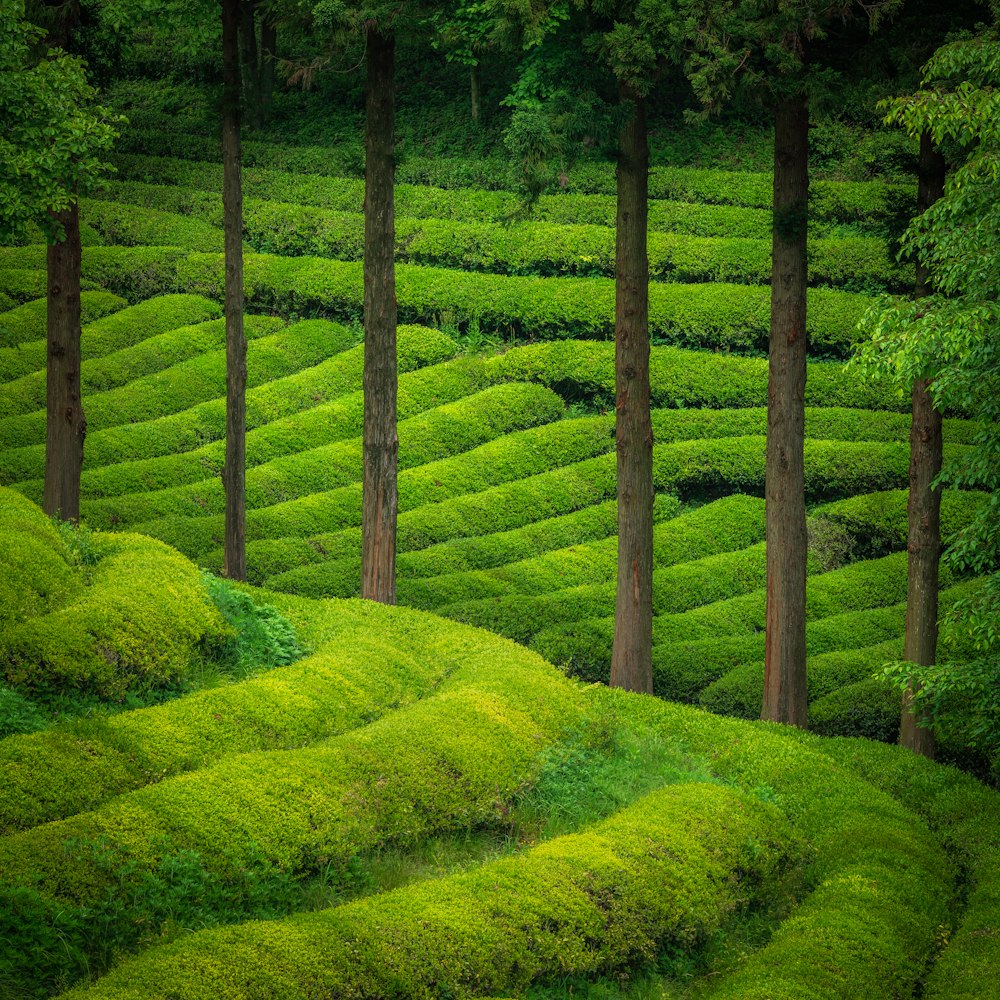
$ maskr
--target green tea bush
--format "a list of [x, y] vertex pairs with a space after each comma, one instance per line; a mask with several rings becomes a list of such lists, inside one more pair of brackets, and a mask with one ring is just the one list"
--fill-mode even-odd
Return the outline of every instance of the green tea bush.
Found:
[[[91, 396], [86, 402], [88, 426], [98, 430], [176, 413], [225, 393], [225, 349], [218, 349], [204, 353], [114, 389]], [[245, 324], [248, 332], [248, 388], [258, 386], [319, 363], [334, 354], [341, 345], [329, 338], [327, 324], [312, 322], [294, 324], [286, 329], [284, 321], [276, 317], [247, 316]], [[45, 413], [37, 411], [0, 420], [0, 448], [22, 448], [45, 440]]]
[[[261, 397], [254, 400], [253, 426], [246, 435], [246, 465], [250, 468], [322, 445], [361, 435], [363, 419], [363, 396], [360, 390], [346, 392], [325, 403], [309, 398], [310, 407], [260, 424], [265, 417]], [[199, 425], [199, 435], [210, 442], [193, 449], [155, 457], [106, 465], [82, 473], [80, 494], [87, 499], [156, 490], [198, 482], [222, 471], [226, 444], [218, 437], [214, 426]], [[403, 421], [474, 394], [481, 383], [476, 365], [459, 360], [402, 373], [399, 378], [397, 398], [398, 418]], [[330, 360], [341, 360], [345, 387], [361, 380], [358, 368], [364, 348], [357, 346]], [[261, 387], [263, 389], [296, 379], [296, 375]], [[163, 432], [164, 421], [149, 422]], [[184, 413], [208, 410], [203, 404]], [[332, 371], [324, 374], [328, 385], [333, 382]], [[291, 396], [294, 385], [287, 386]], [[169, 435], [163, 433], [159, 443]]]
[[[45, 350], [47, 303], [46, 299], [38, 299], [0, 313], [0, 382], [6, 382], [45, 367], [46, 361]], [[85, 329], [104, 317], [115, 314], [127, 306], [126, 300], [106, 292], [89, 291], [81, 293], [81, 321]], [[82, 345], [87, 342], [87, 333], [83, 334]]]
[[[81, 367], [81, 390], [88, 396], [127, 386], [131, 382], [225, 347], [225, 321], [218, 319], [190, 326], [183, 326], [162, 334], [149, 336], [137, 345], [99, 357], [84, 361]], [[24, 376], [0, 387], [0, 418], [20, 414], [27, 414], [46, 407], [46, 372], [42, 370]], [[249, 340], [276, 332], [280, 327], [279, 320], [266, 322], [252, 321], [245, 324]]]
[[[217, 397], [179, 412], [132, 424], [123, 424], [88, 433], [85, 449], [86, 467], [81, 478], [84, 493], [93, 479], [99, 483], [108, 475], [111, 484], [103, 489], [116, 489], [117, 475], [112, 469], [106, 474], [93, 472], [100, 467], [193, 451], [203, 445], [223, 439], [225, 424], [225, 398]], [[293, 421], [305, 411], [360, 389], [363, 349], [353, 346], [354, 336], [348, 328], [323, 321], [308, 321], [308, 327], [328, 343], [331, 356], [325, 361], [247, 389], [246, 400], [248, 430], [252, 431], [286, 417]], [[457, 349], [451, 338], [423, 327], [400, 327], [398, 331], [398, 367], [402, 373], [452, 357]], [[0, 482], [15, 482], [40, 478], [44, 471], [44, 445], [37, 445], [0, 452]], [[132, 469], [121, 469], [122, 482], [127, 482]], [[147, 470], [144, 465], [135, 470], [140, 479]], [[100, 484], [93, 492], [103, 495]], [[143, 478], [143, 489], [149, 482]]]
[[81, 201], [81, 218], [96, 230], [105, 245], [118, 246], [172, 245], [205, 252], [219, 251], [223, 250], [223, 233], [203, 220], [144, 206], [119, 204], [87, 198]]
[[[655, 406], [723, 408], [765, 406], [767, 401], [767, 360], [662, 346], [652, 346], [650, 362], [651, 394]], [[603, 400], [612, 403], [614, 398], [614, 344], [570, 340], [517, 346], [485, 361], [487, 372], [494, 378], [542, 381], [569, 399]], [[854, 370], [836, 362], [810, 361], [804, 399], [809, 406], [834, 406], [907, 412], [909, 404], [889, 388], [871, 380], [862, 380]]]
[[[574, 338], [611, 339], [614, 320], [614, 281], [606, 278], [526, 278], [400, 265], [395, 272], [400, 321], [431, 324], [442, 314], [452, 314], [463, 324], [475, 320], [481, 328], [502, 334], [547, 339]], [[689, 347], [749, 351], [765, 348], [769, 327], [769, 290], [763, 287], [716, 284], [687, 286], [659, 283], [650, 287], [650, 329], [652, 337]], [[361, 317], [363, 288], [361, 264], [317, 258], [248, 254], [244, 256], [247, 307], [289, 314], [355, 320]], [[99, 248], [86, 250], [83, 259], [84, 273], [132, 301], [171, 291], [187, 291], [219, 298], [224, 287], [222, 254], [192, 253], [173, 247]], [[850, 352], [855, 339], [855, 327], [870, 300], [867, 296], [827, 289], [810, 291], [808, 334], [814, 353], [843, 356]], [[0, 266], [31, 261], [39, 255], [30, 249], [0, 249]]]
[[158, 541], [136, 535], [100, 537], [101, 559], [93, 569], [89, 584], [56, 610], [17, 622], [0, 633], [0, 660], [7, 683], [44, 696], [66, 690], [90, 693], [109, 699], [121, 699], [128, 690], [160, 687], [184, 677], [200, 647], [226, 637], [228, 630], [204, 589], [198, 571], [190, 562]]
[[[399, 469], [412, 469], [468, 452], [521, 430], [554, 422], [563, 414], [562, 400], [552, 391], [537, 385], [512, 383], [487, 389], [449, 404], [431, 409], [399, 423], [400, 448]], [[249, 511], [260, 511], [260, 517], [266, 517], [264, 509], [313, 495], [359, 484], [362, 478], [362, 443], [359, 437], [314, 447], [250, 468], [246, 475], [246, 503]], [[160, 517], [222, 513], [225, 505], [224, 489], [219, 479], [207, 479], [188, 485], [91, 501], [82, 507], [89, 524], [96, 527], [127, 526]], [[400, 477], [401, 506], [407, 502], [403, 497], [409, 478]]]
[[72, 558], [55, 526], [41, 510], [21, 495], [11, 490], [0, 488], [0, 575], [4, 581], [0, 593], [0, 638], [8, 628], [25, 620], [55, 610], [71, 598], [82, 586], [82, 579], [75, 571]]
[[555, 839], [519, 857], [496, 861], [481, 868], [313, 914], [303, 914], [281, 922], [210, 931], [134, 960], [79, 996], [189, 996], [197, 983], [222, 998], [257, 990], [260, 983], [287, 996], [307, 988], [333, 994], [382, 995], [395, 991], [414, 997], [512, 994], [551, 974], [591, 972], [651, 957], [666, 942], [687, 948], [703, 940], [781, 871], [795, 853], [787, 825], [775, 808], [729, 789], [699, 782], [655, 791], [628, 809], [585, 832]]

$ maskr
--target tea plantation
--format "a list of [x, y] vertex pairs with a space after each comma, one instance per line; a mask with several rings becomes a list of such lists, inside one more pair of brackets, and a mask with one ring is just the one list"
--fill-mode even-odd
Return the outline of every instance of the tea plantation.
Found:
[[[758, 723], [764, 660], [764, 494], [771, 189], [768, 175], [659, 165], [651, 172], [650, 237], [654, 482], [654, 698], [608, 689], [617, 560], [614, 434], [614, 177], [612, 168], [583, 163], [523, 221], [509, 222], [518, 199], [456, 158], [401, 163], [396, 198], [399, 400], [398, 608], [360, 602], [363, 186], [328, 149], [250, 141], [244, 171], [247, 361], [247, 587], [221, 582], [225, 408], [221, 170], [216, 142], [149, 114], [98, 194], [84, 200], [82, 384], [87, 423], [80, 529], [54, 524], [40, 512], [45, 440], [45, 249], [40, 242], [0, 248], [0, 369], [0, 996], [13, 998], [652, 997], [760, 1000], [990, 1000], [1000, 993], [1000, 796], [983, 782], [992, 762], [946, 740], [937, 765], [898, 748], [899, 697], [874, 675], [901, 654], [905, 623], [909, 400], [848, 365], [859, 319], [876, 293], [912, 286], [912, 268], [897, 262], [888, 221], [913, 190], [881, 180], [813, 184], [807, 406], [809, 733]], [[974, 519], [987, 495], [954, 489], [942, 498], [944, 543]], [[944, 420], [946, 459], [972, 443], [978, 427], [957, 412]], [[942, 611], [983, 585], [942, 570]], [[950, 657], [973, 657], [965, 636], [944, 628]]]

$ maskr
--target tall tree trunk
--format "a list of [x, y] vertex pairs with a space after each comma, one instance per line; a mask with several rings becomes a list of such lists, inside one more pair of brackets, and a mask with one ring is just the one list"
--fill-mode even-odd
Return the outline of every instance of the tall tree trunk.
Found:
[[245, 538], [245, 393], [247, 377], [247, 349], [243, 317], [243, 276], [240, 108], [240, 70], [238, 40], [240, 17], [240, 0], [222, 0], [222, 34], [224, 83], [222, 132], [225, 276], [226, 370], [227, 379], [226, 412], [226, 453], [223, 477], [225, 490], [224, 576], [242, 581], [246, 575]]
[[[941, 470], [943, 454], [941, 413], [934, 406], [927, 379], [914, 382], [912, 393], [908, 511], [908, 587], [904, 660], [921, 665], [935, 663], [938, 631], [938, 569], [941, 550], [940, 519], [941, 491], [930, 486]], [[943, 194], [945, 166], [943, 158], [935, 149], [930, 135], [926, 132], [921, 136], [918, 175], [918, 214], [922, 214]], [[900, 745], [933, 759], [935, 747], [933, 730], [921, 724], [923, 715], [912, 710], [913, 689], [904, 692], [901, 716]], [[921, 298], [931, 293], [928, 270], [918, 262], [914, 297]]]
[[82, 404], [80, 375], [81, 357], [81, 245], [78, 204], [54, 215], [54, 219], [63, 225], [64, 235], [60, 242], [49, 245], [47, 252], [47, 416], [43, 505], [46, 513], [74, 521], [79, 519], [80, 480], [84, 454], [86, 422]]
[[394, 253], [394, 35], [383, 35], [373, 26], [367, 32], [367, 63], [364, 282], [364, 376], [362, 574], [362, 597], [393, 605], [396, 601], [395, 560], [397, 510], [397, 365], [396, 342], [397, 308], [395, 290]]
[[272, 112], [275, 83], [275, 61], [277, 57], [277, 27], [269, 17], [262, 15], [260, 35], [261, 39], [260, 66], [260, 112], [262, 123], [269, 121]]
[[480, 113], [480, 73], [478, 64], [469, 66], [470, 74], [470, 87], [471, 117], [473, 121], [478, 121]]
[[808, 197], [808, 104], [804, 95], [780, 102], [775, 111], [772, 265], [766, 465], [766, 570], [767, 574], [765, 680], [761, 719], [807, 727], [806, 645], [805, 636], [807, 541], [804, 487], [804, 401], [807, 348], [806, 317]]
[[239, 35], [242, 52], [242, 87], [248, 116], [254, 124], [259, 124], [260, 113], [259, 64], [255, 14], [257, 5], [255, 0], [241, 0], [240, 9]]
[[648, 144], [644, 101], [640, 98], [629, 101], [635, 111], [621, 131], [617, 176], [616, 282], [616, 445], [618, 516], [618, 568], [613, 646], [610, 685], [640, 692], [652, 692], [652, 628], [653, 490], [652, 467], [653, 438], [650, 411], [647, 224], [648, 208]]

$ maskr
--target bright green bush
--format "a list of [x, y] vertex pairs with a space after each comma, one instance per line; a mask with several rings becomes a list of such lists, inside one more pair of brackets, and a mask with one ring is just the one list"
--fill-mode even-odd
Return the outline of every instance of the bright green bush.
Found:
[[5, 630], [27, 619], [44, 614], [61, 606], [79, 590], [83, 581], [75, 571], [71, 556], [53, 523], [40, 509], [16, 492], [0, 487], [0, 573], [3, 583], [0, 593], [0, 646]]
[[[773, 197], [771, 176], [766, 173], [713, 170], [679, 167], [654, 167], [650, 172], [649, 193], [651, 198], [770, 209]], [[820, 218], [853, 223], [860, 217], [891, 217], [913, 205], [912, 187], [876, 181], [858, 182], [814, 181], [810, 186], [810, 215]], [[396, 165], [397, 184], [432, 185], [443, 188], [478, 188], [501, 191], [511, 186], [513, 179], [509, 170], [498, 170], [495, 161], [479, 159], [456, 159], [438, 156], [408, 156]], [[246, 167], [261, 166], [300, 174], [337, 175], [345, 172], [343, 161], [327, 146], [289, 146], [257, 141], [244, 142], [243, 154]], [[219, 142], [196, 134], [132, 128], [126, 138], [133, 150], [186, 160], [221, 161]], [[557, 195], [585, 193], [615, 195], [615, 171], [609, 163], [582, 162], [560, 177], [558, 185], [552, 184]]]
[[[841, 569], [812, 576], [808, 581], [806, 605], [808, 627], [818, 620], [851, 611], [888, 607], [906, 599], [906, 553], [897, 553], [880, 559], [849, 565]], [[765, 626], [765, 590], [761, 588], [751, 593], [710, 604], [681, 613], [655, 616], [653, 625], [654, 673], [663, 670], [657, 663], [656, 647], [675, 643], [690, 645], [699, 640], [718, 641], [720, 637], [730, 636], [742, 646], [741, 639], [759, 639], [761, 651]], [[601, 679], [608, 672], [613, 632], [613, 617], [600, 617], [541, 630], [530, 645], [552, 662], [571, 666], [575, 672], [589, 679]], [[707, 670], [709, 661], [695, 653], [695, 662]], [[705, 686], [706, 682], [697, 685], [696, 691]], [[893, 637], [899, 632], [872, 641]], [[763, 652], [752, 658], [759, 661]]]
[[127, 205], [87, 198], [81, 201], [81, 216], [99, 235], [106, 246], [172, 245], [205, 252], [219, 251], [223, 250], [223, 233], [203, 220], [158, 210], [144, 205]]
[[[612, 225], [567, 225], [537, 220], [513, 225], [486, 221], [470, 221], [468, 216], [444, 219], [408, 216], [397, 203], [395, 228], [397, 261], [509, 275], [576, 276], [614, 275], [615, 239]], [[257, 252], [290, 256], [310, 255], [348, 261], [363, 258], [364, 214], [276, 201], [244, 200], [244, 239]], [[697, 236], [663, 232], [654, 228], [649, 235], [650, 278], [678, 282], [726, 281], [741, 284], [767, 284], [770, 277], [770, 237]], [[201, 251], [221, 250], [222, 217], [217, 199], [203, 203], [197, 217], [105, 202], [94, 202], [89, 213], [108, 244], [128, 246], [154, 243]], [[872, 237], [818, 238], [810, 241], [810, 282], [815, 284], [902, 287], [913, 280], [904, 267], [893, 260], [885, 241]]]
[[66, 689], [96, 694], [109, 699], [122, 698], [128, 690], [162, 686], [182, 678], [202, 645], [223, 639], [227, 629], [205, 591], [198, 571], [190, 562], [158, 541], [138, 536], [102, 536], [97, 541], [100, 557], [89, 584], [58, 609], [18, 622], [0, 634], [0, 659], [6, 683], [45, 695]]
[[[435, 407], [399, 423], [399, 468], [403, 471], [456, 456], [523, 429], [550, 423], [563, 415], [562, 399], [550, 390], [537, 385], [512, 383], [487, 389], [444, 406]], [[250, 468], [246, 475], [246, 503], [248, 511], [259, 511], [315, 494], [336, 490], [362, 481], [362, 439], [353, 438], [303, 450]], [[89, 524], [95, 527], [129, 526], [158, 517], [224, 513], [225, 493], [220, 479], [215, 478], [153, 492], [136, 493], [83, 503], [82, 511]], [[401, 495], [408, 480], [400, 483]]]
[[[47, 304], [45, 299], [38, 299], [0, 313], [0, 382], [6, 382], [44, 367], [46, 363], [45, 350]], [[89, 291], [81, 293], [81, 320], [85, 328], [104, 317], [114, 314], [128, 306], [124, 299], [106, 292]], [[88, 339], [85, 331], [84, 342]]]
[[[363, 393], [359, 390], [347, 392], [325, 403], [309, 398], [309, 408], [251, 427], [246, 436], [246, 463], [248, 468], [361, 434], [363, 419]], [[81, 495], [87, 499], [163, 489], [203, 481], [212, 474], [221, 475], [225, 453], [225, 440], [216, 439], [192, 450], [98, 467], [82, 474]], [[458, 401], [476, 392], [481, 382], [477, 365], [462, 359], [400, 374], [397, 397], [398, 418], [403, 422], [434, 408]], [[360, 365], [363, 348], [359, 345], [316, 367], [324, 367], [340, 359], [346, 386], [360, 381]], [[259, 396], [253, 400], [253, 423], [265, 417]], [[202, 425], [197, 429], [203, 438], [216, 438], [215, 428]], [[259, 387], [264, 390], [298, 377], [294, 376]], [[162, 432], [164, 421], [153, 421], [149, 422]], [[205, 411], [204, 405], [183, 412]]]
[[[482, 328], [500, 333], [544, 338], [611, 338], [614, 320], [614, 281], [606, 278], [529, 278], [454, 271], [401, 264], [395, 271], [400, 320], [413, 323], [431, 322], [444, 313], [463, 323], [475, 320]], [[708, 347], [724, 350], [760, 350], [766, 345], [769, 326], [769, 289], [720, 284], [686, 286], [658, 283], [650, 288], [650, 329], [652, 337], [690, 347]], [[360, 319], [363, 294], [362, 265], [318, 258], [247, 254], [244, 259], [247, 306], [287, 314], [345, 319]], [[83, 273], [132, 301], [171, 291], [187, 291], [219, 298], [224, 287], [223, 255], [192, 253], [174, 247], [97, 247], [83, 252]], [[854, 342], [856, 324], [870, 301], [867, 296], [826, 289], [810, 290], [809, 337], [815, 353], [846, 355]], [[0, 249], [0, 266], [28, 263], [38, 256], [25, 249]]]
[[347, 905], [281, 921], [206, 932], [133, 961], [79, 996], [189, 996], [206, 987], [220, 999], [264, 990], [290, 996], [314, 990], [331, 995], [473, 996], [517, 992], [547, 975], [591, 972], [652, 957], [665, 942], [682, 949], [700, 942], [780, 872], [794, 852], [787, 825], [774, 808], [726, 788], [700, 783], [657, 790], [630, 808], [587, 831], [554, 839], [520, 857], [501, 860], [471, 871], [411, 886]]
[[[653, 346], [650, 361], [651, 395], [655, 406], [721, 408], [767, 406], [767, 359], [708, 353], [667, 346]], [[600, 399], [612, 405], [615, 391], [613, 343], [568, 340], [518, 346], [484, 361], [489, 377], [519, 380], [535, 380], [551, 386], [569, 399]], [[836, 362], [810, 361], [804, 401], [810, 406], [835, 406], [908, 412], [909, 404], [888, 387], [863, 379], [852, 369]]]
[[[134, 461], [135, 465], [120, 470], [123, 485], [134, 474], [142, 483], [134, 489], [155, 488], [157, 475], [170, 475], [173, 462], [185, 463], [178, 453], [190, 453], [209, 442], [221, 441], [225, 426], [225, 397], [218, 397], [177, 413], [133, 424], [124, 424], [89, 433], [85, 445], [86, 463], [82, 478], [82, 492], [99, 495], [118, 489], [119, 473], [111, 469], [106, 473], [94, 471], [105, 466]], [[314, 418], [305, 416], [305, 412], [361, 388], [362, 347], [351, 348], [354, 338], [350, 329], [321, 321], [310, 321], [309, 326], [327, 339], [332, 356], [317, 364], [248, 389], [246, 397], [248, 438], [261, 439], [253, 431], [286, 417], [291, 427], [300, 420], [307, 424]], [[398, 367], [402, 373], [452, 357], [458, 349], [452, 339], [427, 328], [401, 326], [398, 331]], [[44, 447], [40, 445], [0, 452], [0, 481], [15, 482], [40, 478], [44, 470]], [[154, 457], [172, 456], [163, 464], [149, 461]], [[91, 492], [91, 481], [97, 484]]]
[[[204, 353], [114, 389], [93, 395], [85, 402], [88, 425], [96, 430], [150, 419], [182, 411], [198, 403], [223, 395], [225, 391], [225, 349], [219, 349]], [[248, 388], [255, 387], [312, 366], [328, 358], [345, 344], [330, 337], [328, 324], [314, 321], [294, 324], [286, 329], [284, 321], [276, 317], [247, 316], [245, 324], [248, 334]], [[38, 411], [0, 420], [0, 447], [9, 449], [23, 447], [45, 441], [45, 413]]]
[[[469, 660], [470, 633], [453, 623], [412, 612], [389, 610], [373, 602], [319, 603], [276, 595], [268, 601], [293, 623], [298, 639], [314, 651], [304, 659], [234, 684], [205, 690], [159, 705], [4, 740], [0, 746], [7, 793], [0, 802], [0, 831], [29, 828], [96, 807], [112, 797], [183, 772], [207, 766], [229, 753], [301, 747], [352, 729], [425, 696]], [[477, 645], [483, 656], [498, 657], [506, 646], [499, 638]]]
[[[615, 456], [606, 454], [468, 495], [433, 502], [420, 509], [400, 513], [396, 543], [401, 551], [419, 549], [448, 540], [522, 527], [540, 519], [578, 510], [615, 496]], [[673, 492], [697, 498], [733, 492], [763, 493], [764, 478], [764, 438], [744, 437], [675, 442], [654, 448], [654, 484], [657, 492]], [[902, 444], [863, 442], [807, 441], [806, 485], [809, 496], [818, 499], [905, 483], [908, 472], [908, 449]], [[272, 532], [275, 542], [248, 544], [248, 560], [255, 580], [268, 579], [301, 564], [357, 558], [361, 540], [357, 531], [326, 532], [298, 542], [277, 525]], [[178, 547], [191, 546], [190, 552], [208, 555], [219, 528], [211, 519], [178, 519], [144, 526]], [[296, 578], [300, 583], [309, 578], [310, 593], [327, 593], [320, 579], [324, 571], [319, 568]], [[334, 568], [330, 580], [340, 579], [344, 567]], [[217, 565], [217, 558], [209, 557], [208, 566]], [[318, 497], [309, 504], [320, 506]]]
[[[86, 397], [115, 389], [206, 353], [223, 349], [225, 345], [225, 320], [217, 319], [195, 325], [188, 325], [157, 335], [151, 335], [138, 344], [103, 356], [84, 361], [81, 367], [81, 388]], [[0, 387], [0, 418], [30, 413], [46, 406], [46, 372], [42, 370], [31, 373]], [[245, 324], [248, 340], [274, 333], [283, 327], [281, 321], [271, 320], [263, 323], [256, 319]]]

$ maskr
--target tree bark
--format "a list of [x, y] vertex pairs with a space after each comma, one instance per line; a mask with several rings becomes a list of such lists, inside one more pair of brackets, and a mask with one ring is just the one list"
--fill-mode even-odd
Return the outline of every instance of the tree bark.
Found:
[[807, 542], [804, 485], [804, 404], [807, 346], [806, 319], [808, 196], [808, 104], [804, 95], [779, 102], [775, 112], [775, 132], [771, 304], [766, 462], [766, 570], [767, 574], [765, 680], [761, 719], [807, 727], [807, 707], [805, 621]]
[[480, 113], [480, 74], [478, 65], [473, 65], [469, 67], [470, 73], [470, 89], [471, 117], [473, 121], [478, 121]]
[[43, 506], [47, 514], [76, 522], [79, 517], [80, 480], [83, 462], [86, 422], [82, 403], [80, 373], [81, 361], [81, 246], [78, 204], [52, 216], [64, 227], [63, 241], [49, 245], [47, 252], [47, 415]]
[[256, 0], [241, 0], [240, 5], [239, 35], [242, 54], [242, 86], [248, 115], [253, 123], [259, 123], [260, 111], [259, 63], [256, 26]]
[[618, 518], [618, 570], [610, 684], [614, 687], [652, 693], [652, 631], [653, 489], [652, 466], [653, 439], [650, 412], [647, 225], [648, 219], [648, 144], [644, 100], [626, 98], [635, 110], [621, 132], [617, 175], [616, 270], [616, 450]]
[[[931, 485], [941, 470], [943, 453], [941, 413], [934, 406], [927, 379], [915, 381], [912, 390], [908, 511], [908, 588], [904, 660], [923, 666], [935, 664], [938, 632], [938, 571], [941, 548], [940, 521], [941, 490]], [[943, 194], [945, 167], [943, 157], [936, 151], [929, 133], [921, 135], [918, 174], [918, 214], [922, 214]], [[935, 751], [934, 732], [924, 722], [923, 714], [914, 712], [912, 705], [914, 691], [911, 687], [903, 695], [899, 744], [931, 759]], [[931, 293], [928, 270], [918, 262], [915, 289], [916, 299]]]
[[277, 57], [277, 27], [269, 17], [262, 15], [261, 25], [260, 80], [259, 96], [260, 104], [260, 114], [262, 123], [269, 121], [272, 112], [275, 83], [275, 61]]
[[240, 105], [240, 70], [238, 40], [240, 0], [223, 0], [222, 11], [224, 91], [222, 132], [225, 274], [226, 373], [226, 453], [223, 477], [225, 491], [224, 576], [241, 581], [246, 577], [245, 539], [245, 393], [247, 377], [247, 349], [243, 317], [243, 279]]
[[395, 560], [397, 509], [397, 366], [396, 343], [397, 312], [394, 264], [394, 35], [382, 35], [374, 26], [367, 32], [367, 58], [364, 283], [364, 375], [362, 574], [361, 597], [393, 605], [396, 601]]

